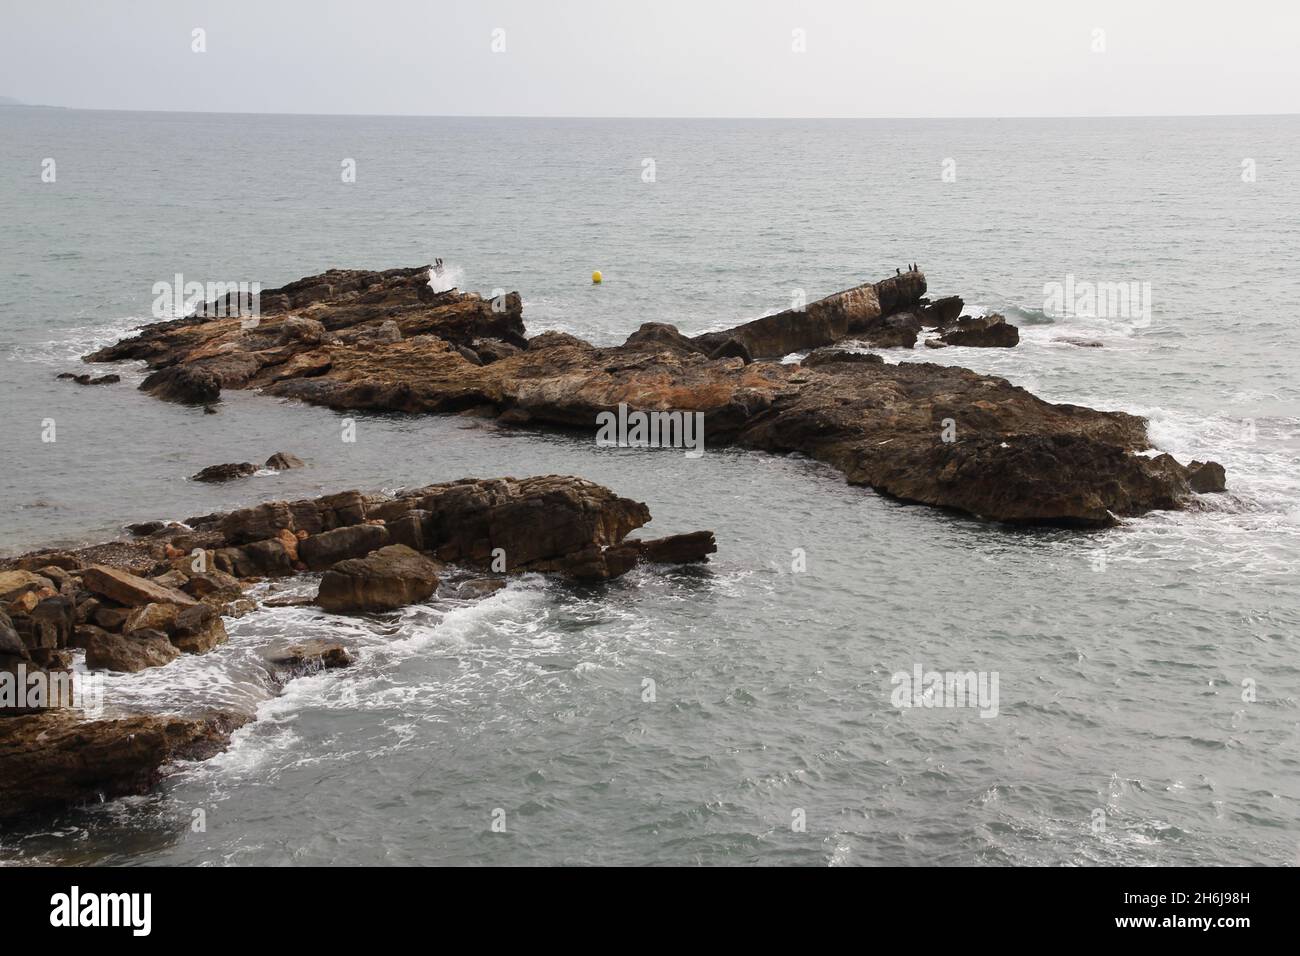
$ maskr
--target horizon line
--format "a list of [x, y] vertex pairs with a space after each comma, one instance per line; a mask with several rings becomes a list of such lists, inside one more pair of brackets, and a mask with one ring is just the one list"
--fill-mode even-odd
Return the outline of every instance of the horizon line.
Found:
[[292, 112], [154, 108], [82, 107], [16, 102], [0, 105], [0, 112], [7, 108], [50, 109], [92, 112], [165, 113], [197, 115], [336, 117], [346, 118], [504, 119], [553, 120], [569, 119], [582, 120], [694, 120], [827, 121], [960, 120], [1091, 119], [1252, 118], [1291, 117], [1300, 116], [1300, 112], [1230, 113], [1153, 113], [950, 115], [830, 115], [812, 116], [790, 115], [623, 115], [571, 114], [451, 113], [377, 113], [355, 112], [328, 113], [297, 111]]

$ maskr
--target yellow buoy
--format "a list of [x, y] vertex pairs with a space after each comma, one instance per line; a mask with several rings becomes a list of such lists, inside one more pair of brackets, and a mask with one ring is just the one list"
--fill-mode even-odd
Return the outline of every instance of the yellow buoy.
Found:
[[592, 272], [592, 280], [593, 284], [601, 284], [603, 280], [602, 273], [598, 270]]

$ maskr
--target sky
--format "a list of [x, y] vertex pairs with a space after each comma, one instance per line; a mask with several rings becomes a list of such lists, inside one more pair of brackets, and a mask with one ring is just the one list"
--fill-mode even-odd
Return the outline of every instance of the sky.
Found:
[[[0, 0], [0, 94], [31, 103], [98, 109], [357, 114], [669, 117], [967, 117], [1300, 113], [1300, 4], [1292, 0], [1125, 0], [799, 0], [300, 0]], [[196, 52], [195, 30], [202, 30], [204, 52]]]

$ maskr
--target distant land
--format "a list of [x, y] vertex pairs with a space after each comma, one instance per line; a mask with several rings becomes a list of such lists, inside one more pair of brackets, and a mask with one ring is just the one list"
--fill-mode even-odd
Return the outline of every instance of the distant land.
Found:
[[39, 104], [29, 104], [12, 97], [4, 96], [0, 96], [0, 108], [5, 107], [17, 107], [54, 109], [62, 109], [65, 107], [58, 107]]

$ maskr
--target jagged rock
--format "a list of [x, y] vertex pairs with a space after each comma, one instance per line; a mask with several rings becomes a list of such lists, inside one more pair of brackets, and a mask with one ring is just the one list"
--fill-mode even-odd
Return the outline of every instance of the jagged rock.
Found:
[[9, 616], [4, 611], [0, 609], [0, 657], [13, 657], [26, 660], [29, 656], [28, 651], [15, 629]]
[[920, 324], [927, 328], [933, 328], [946, 326], [954, 322], [961, 316], [965, 301], [959, 296], [948, 296], [939, 298], [920, 307], [918, 313]]
[[243, 592], [239, 582], [235, 577], [217, 570], [189, 574], [189, 579], [183, 589], [193, 597], [202, 598], [211, 595], [236, 595]]
[[52, 593], [55, 589], [54, 582], [48, 578], [25, 570], [0, 571], [0, 604], [8, 604], [28, 593]]
[[334, 612], [365, 611], [387, 611], [426, 600], [433, 594], [438, 582], [438, 566], [414, 550], [399, 544], [382, 548], [363, 558], [354, 558], [341, 561], [329, 569], [322, 578], [316, 600], [321, 607]]
[[168, 603], [191, 606], [196, 603], [195, 599], [180, 591], [163, 587], [122, 569], [101, 565], [94, 565], [84, 570], [82, 580], [86, 589], [124, 606], [133, 607], [151, 603]]
[[716, 553], [717, 547], [713, 531], [700, 531], [691, 533], [675, 535], [652, 540], [630, 539], [625, 543], [637, 545], [643, 560], [655, 563], [683, 564], [707, 561], [710, 554]]
[[729, 358], [740, 358], [744, 364], [749, 364], [754, 361], [753, 357], [744, 342], [738, 338], [729, 338], [710, 352], [708, 356], [711, 360], [717, 360]]
[[1012, 347], [1019, 343], [1019, 333], [1016, 327], [1007, 323], [1002, 315], [995, 313], [980, 317], [960, 317], [953, 326], [940, 330], [940, 340], [950, 346], [981, 347]]
[[535, 352], [560, 347], [570, 347], [585, 350], [591, 350], [593, 346], [574, 335], [558, 331], [546, 331], [526, 341], [526, 350]]
[[126, 530], [133, 535], [137, 537], [147, 537], [164, 530], [168, 526], [166, 522], [156, 520], [152, 521], [130, 524], [126, 525]]
[[184, 404], [205, 405], [219, 400], [222, 381], [220, 375], [208, 370], [182, 365], [176, 365], [162, 369], [147, 376], [139, 388], [163, 400]]
[[[624, 404], [630, 411], [703, 413], [709, 448], [732, 444], [777, 453], [800, 452], [833, 464], [855, 483], [871, 484], [884, 494], [959, 510], [993, 520], [1060, 524], [1109, 523], [1117, 515], [1184, 506], [1193, 492], [1186, 471], [1134, 459], [1149, 445], [1141, 419], [1117, 426], [1116, 414], [1042, 402], [1002, 381], [943, 366], [913, 363], [788, 365], [761, 361], [851, 338], [906, 334], [908, 326], [949, 315], [956, 301], [923, 302], [926, 276], [918, 270], [847, 290], [794, 310], [692, 338], [691, 343], [706, 354], [737, 338], [757, 361], [729, 358], [712, 361], [699, 352], [637, 344], [601, 349], [559, 332], [524, 339], [518, 296], [506, 296], [506, 320], [479, 297], [428, 290], [425, 276], [391, 269], [389, 273], [331, 272], [285, 287], [285, 308], [307, 308], [330, 331], [362, 331], [396, 315], [404, 341], [387, 344], [260, 347], [237, 329], [237, 320], [184, 320], [147, 327], [141, 334], [89, 357], [96, 361], [140, 358], [157, 368], [180, 366], [219, 373], [225, 388], [259, 388], [271, 395], [344, 410], [418, 413], [495, 414], [503, 424], [596, 430], [596, 415]], [[314, 534], [365, 519], [335, 522], [314, 503], [295, 512], [283, 501], [226, 517], [231, 524], [260, 524], [231, 546], [272, 537], [282, 528]], [[926, 345], [1008, 344], [1019, 332], [986, 316], [981, 331], [961, 319]], [[480, 366], [468, 361], [453, 348], [487, 336], [529, 348]], [[935, 445], [945, 417], [961, 422], [959, 441], [941, 448]], [[1002, 444], [1027, 452], [1009, 472]], [[922, 481], [924, 466], [964, 478]], [[899, 450], [904, 454], [895, 467], [883, 459]], [[995, 479], [1011, 481], [994, 495]]]
[[194, 481], [212, 483], [224, 482], [253, 475], [258, 469], [256, 465], [244, 461], [244, 463], [230, 463], [207, 466], [190, 478]]
[[810, 368], [837, 362], [848, 363], [868, 363], [883, 364], [883, 358], [877, 354], [873, 353], [851, 352], [831, 347], [827, 347], [811, 351], [801, 362], [802, 366]]
[[27, 615], [11, 615], [12, 625], [30, 651], [41, 649], [55, 650], [67, 647], [73, 639], [76, 626], [75, 602], [70, 598], [61, 594], [39, 600]]
[[666, 348], [670, 350], [691, 353], [702, 354], [703, 350], [690, 339], [679, 331], [676, 326], [666, 323], [646, 322], [628, 337], [624, 343], [625, 347], [646, 347], [654, 349]]
[[61, 380], [70, 380], [81, 385], [101, 385], [114, 384], [121, 381], [120, 376], [116, 374], [108, 374], [97, 377], [93, 377], [87, 374], [62, 373], [56, 377]]
[[507, 586], [506, 580], [498, 578], [477, 578], [458, 583], [450, 592], [448, 596], [460, 600], [477, 600], [486, 597]]
[[134, 609], [128, 615], [122, 626], [122, 633], [128, 635], [141, 630], [150, 630], [168, 633], [174, 628], [180, 610], [177, 605], [152, 603]]
[[308, 345], [316, 345], [320, 343], [327, 333], [322, 323], [313, 319], [294, 316], [289, 316], [280, 324], [278, 332], [278, 342], [282, 345], [298, 342]]
[[1224, 467], [1216, 462], [1202, 462], [1194, 460], [1187, 465], [1188, 482], [1192, 490], [1198, 493], [1218, 493], [1226, 490], [1226, 475]]
[[470, 346], [482, 364], [487, 364], [517, 353], [522, 350], [519, 346], [493, 338], [477, 338], [471, 341]]
[[229, 639], [220, 614], [207, 604], [199, 604], [184, 609], [178, 614], [171, 634], [171, 642], [182, 652], [196, 654], [205, 653]]
[[1052, 341], [1084, 348], [1100, 348], [1104, 347], [1102, 342], [1094, 340], [1089, 340], [1067, 337], [1055, 337]]
[[279, 471], [289, 470], [304, 467], [304, 461], [291, 454], [283, 452], [277, 452], [265, 461], [265, 467]]
[[918, 302], [927, 289], [924, 275], [918, 271], [876, 282], [864, 284], [807, 304], [803, 309], [785, 311], [757, 319], [728, 330], [695, 336], [692, 341], [710, 353], [731, 338], [741, 343], [753, 358], [775, 358], [828, 345], [844, 338], [868, 332], [886, 317]]
[[110, 631], [118, 631], [122, 630], [131, 612], [131, 608], [112, 606], [101, 606], [94, 613], [92, 618], [96, 625]]
[[247, 716], [224, 713], [195, 718], [143, 715], [113, 720], [81, 721], [70, 711], [53, 711], [48, 713], [0, 719], [0, 819], [9, 820], [26, 814], [55, 811], [70, 806], [146, 791], [160, 779], [162, 768], [172, 760], [205, 760], [227, 747], [230, 733], [248, 720]]
[[143, 628], [128, 634], [115, 634], [93, 627], [79, 629], [78, 638], [86, 649], [86, 667], [91, 670], [105, 670], [132, 673], [148, 668], [166, 665], [180, 656], [181, 652], [163, 631]]
[[310, 536], [299, 543], [299, 555], [310, 570], [324, 570], [342, 560], [361, 557], [390, 543], [389, 529], [382, 525], [354, 525]]
[[268, 656], [268, 661], [277, 667], [287, 669], [294, 675], [347, 667], [353, 663], [351, 655], [341, 643], [319, 639], [313, 639], [292, 645], [281, 651], [275, 652]]

